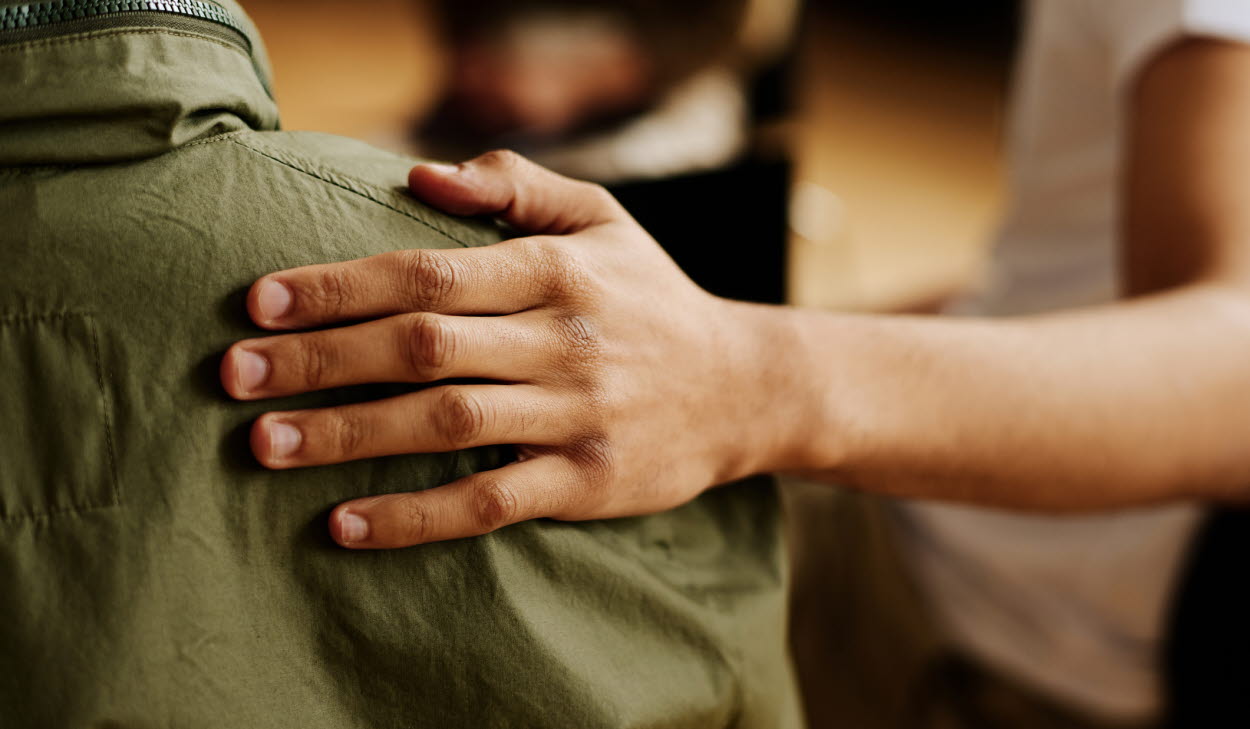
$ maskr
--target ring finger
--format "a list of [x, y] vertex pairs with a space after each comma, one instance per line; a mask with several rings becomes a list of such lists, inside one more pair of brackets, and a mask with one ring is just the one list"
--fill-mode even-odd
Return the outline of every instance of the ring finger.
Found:
[[252, 450], [263, 466], [279, 469], [330, 464], [389, 455], [442, 452], [487, 445], [509, 444], [556, 445], [568, 438], [564, 424], [570, 421], [553, 395], [530, 385], [446, 385], [378, 401], [323, 409], [267, 413], [255, 422], [251, 435]]

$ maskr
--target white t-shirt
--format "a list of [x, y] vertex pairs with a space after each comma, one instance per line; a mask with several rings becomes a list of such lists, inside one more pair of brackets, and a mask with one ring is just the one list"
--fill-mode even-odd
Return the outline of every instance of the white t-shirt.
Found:
[[[1186, 505], [1075, 518], [1032, 516], [950, 505], [913, 503], [899, 510], [904, 550], [955, 643], [988, 664], [1069, 705], [1109, 719], [1139, 719], [1157, 715], [1161, 696], [1158, 656], [1169, 598], [1199, 515], [1198, 506]], [[1013, 191], [997, 249], [995, 273], [985, 290], [956, 306], [956, 313], [995, 315], [1023, 314], [1106, 302], [1116, 298], [1116, 227], [1121, 135], [1131, 83], [1156, 53], [1182, 36], [1205, 36], [1250, 43], [1250, 0], [1032, 0], [1027, 9], [1027, 34], [1018, 71], [1009, 141]]]

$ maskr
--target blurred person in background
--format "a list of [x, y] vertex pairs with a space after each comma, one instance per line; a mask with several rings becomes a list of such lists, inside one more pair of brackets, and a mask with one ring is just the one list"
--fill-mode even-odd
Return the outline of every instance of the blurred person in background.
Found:
[[[522, 443], [523, 460], [498, 472], [514, 520], [603, 518], [663, 510], [695, 496], [688, 484], [712, 485], [762, 471], [794, 471], [910, 502], [862, 500], [861, 531], [845, 594], [893, 595], [894, 603], [864, 603], [862, 613], [929, 604], [895, 619], [917, 643], [890, 641], [888, 631], [860, 631], [863, 679], [866, 692], [895, 699], [877, 704], [856, 726], [1152, 727], [1163, 721], [1162, 646], [1169, 600], [1204, 508], [1250, 497], [1250, 409], [1250, 205], [1250, 7], [1234, 0], [1040, 0], [1030, 3], [1010, 134], [1013, 187], [992, 286], [952, 307], [963, 319], [851, 315], [739, 304], [710, 296], [693, 285], [603, 190], [561, 178], [508, 154], [493, 154], [452, 168], [418, 166], [409, 179], [418, 196], [456, 213], [497, 214], [533, 239], [433, 259], [422, 274], [437, 296], [397, 297], [408, 272], [364, 261], [337, 267], [335, 297], [322, 294], [308, 272], [296, 269], [265, 278], [301, 292], [297, 318], [267, 322], [275, 330], [427, 309], [451, 317], [462, 332], [452, 373], [489, 374], [498, 392], [482, 399], [476, 443]], [[348, 504], [342, 510], [378, 526], [354, 548], [390, 548], [481, 533], [470, 503], [434, 491]], [[476, 336], [483, 315], [511, 317], [534, 334], [524, 347]], [[395, 433], [420, 414], [396, 400], [362, 426], [362, 439]], [[308, 439], [288, 466], [373, 455], [376, 446], [352, 454]], [[387, 435], [388, 452], [420, 451], [420, 442]], [[543, 334], [570, 321], [581, 334], [571, 342]], [[332, 378], [357, 382], [359, 365], [344, 360]], [[521, 275], [543, 284], [522, 297], [511, 284]], [[591, 473], [574, 465], [589, 448], [601, 465]], [[504, 396], [518, 385], [533, 393], [529, 402]], [[747, 208], [724, 211], [735, 220], [752, 216]]]
[[563, 174], [604, 183], [656, 178], [717, 168], [729, 164], [745, 153], [750, 115], [748, 86], [760, 67], [776, 61], [785, 48], [797, 8], [795, 0], [694, 0], [678, 3], [655, 0], [598, 0], [592, 3], [563, 0], [490, 0], [472, 3], [438, 2], [450, 45], [446, 99], [418, 133], [417, 144], [445, 158], [461, 158], [506, 145]]
[[[787, 192], [790, 174], [788, 155], [773, 128], [788, 112], [787, 74], [793, 33], [800, 11], [800, 0], [593, 0], [490, 0], [473, 3], [437, 1], [449, 47], [445, 99], [416, 130], [414, 150], [424, 157], [459, 160], [496, 148], [511, 148], [562, 174], [605, 184], [638, 221], [658, 238], [678, 264], [704, 288], [724, 297], [774, 303], [784, 301]], [[726, 206], [754, 208], [750, 221], [720, 221], [715, 213]], [[740, 264], [748, 255], [756, 258], [751, 268]], [[707, 241], [721, 240], [712, 256]], [[679, 210], [670, 203], [675, 198], [686, 202]]]

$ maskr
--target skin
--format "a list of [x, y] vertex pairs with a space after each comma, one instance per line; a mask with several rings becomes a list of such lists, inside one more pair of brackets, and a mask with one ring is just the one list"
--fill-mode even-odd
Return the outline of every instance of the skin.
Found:
[[389, 548], [475, 535], [531, 518], [590, 519], [655, 512], [683, 503], [709, 487], [759, 472], [793, 471], [882, 493], [1054, 512], [1103, 509], [1190, 499], [1242, 499], [1250, 480], [1250, 214], [1250, 48], [1212, 41], [1188, 41], [1159, 55], [1131, 89], [1123, 219], [1125, 300], [1104, 306], [1025, 318], [988, 320], [845, 314], [743, 304], [714, 298], [692, 283], [603, 189], [560, 177], [509, 153], [492, 153], [454, 168], [419, 165], [409, 177], [414, 194], [451, 213], [495, 215], [532, 236], [473, 251], [401, 251], [350, 263], [305, 267], [264, 276], [251, 290], [248, 307], [256, 324], [275, 331], [363, 320], [363, 324], [241, 341], [223, 359], [222, 383], [238, 399], [257, 399], [356, 383], [481, 378], [491, 384], [445, 385], [387, 401], [319, 411], [269, 413], [257, 421], [251, 439], [257, 459], [270, 468], [291, 468], [392, 454], [440, 451], [487, 444], [521, 444], [519, 462], [429, 491], [364, 499], [340, 505], [329, 518], [332, 536], [347, 548]]

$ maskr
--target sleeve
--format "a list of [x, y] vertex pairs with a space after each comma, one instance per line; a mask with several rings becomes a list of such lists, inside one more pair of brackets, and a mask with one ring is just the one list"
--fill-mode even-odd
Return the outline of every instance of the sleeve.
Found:
[[1250, 44], [1250, 0], [1089, 0], [1106, 15], [1102, 19], [1111, 57], [1113, 80], [1116, 87], [1123, 90], [1130, 86], [1137, 75], [1154, 56], [1173, 43], [1187, 37], [1201, 37]]

